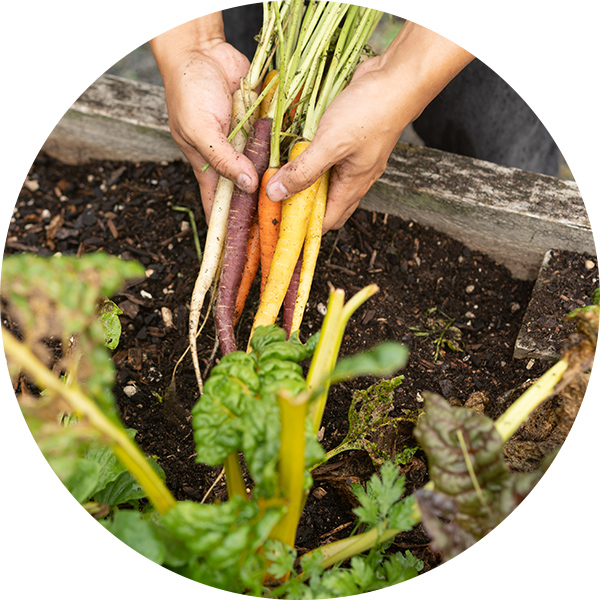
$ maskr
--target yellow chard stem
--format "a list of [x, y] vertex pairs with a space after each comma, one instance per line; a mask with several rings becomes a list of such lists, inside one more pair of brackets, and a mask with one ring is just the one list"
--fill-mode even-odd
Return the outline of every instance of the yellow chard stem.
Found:
[[536, 408], [547, 398], [554, 393], [554, 388], [561, 380], [563, 375], [569, 366], [567, 360], [561, 359], [552, 367], [547, 371], [516, 400], [495, 423], [496, 428], [505, 443], [529, 417], [532, 411]]
[[[335, 364], [335, 354], [336, 337], [334, 333], [339, 324], [344, 304], [345, 294], [343, 290], [337, 289], [330, 293], [327, 309], [313, 358], [306, 379], [309, 392], [313, 392], [321, 387]], [[320, 427], [328, 392], [328, 385], [323, 390], [312, 403], [310, 409], [310, 416], [317, 432]]]
[[304, 488], [305, 448], [305, 425], [307, 410], [308, 394], [302, 394], [295, 398], [282, 392], [277, 398], [280, 411], [281, 427], [278, 474], [280, 491], [283, 497], [287, 502], [287, 511], [270, 533], [270, 538], [278, 540], [294, 548], [297, 527], [303, 510], [305, 493]]
[[230, 499], [237, 495], [241, 496], [242, 498], [247, 499], [248, 497], [239, 459], [237, 453], [231, 453], [226, 458], [224, 464], [228, 497]]
[[86, 419], [96, 429], [108, 438], [115, 454], [136, 479], [152, 503], [160, 514], [165, 514], [175, 505], [176, 501], [135, 443], [127, 435], [125, 430], [108, 419], [91, 399], [81, 391], [79, 387], [73, 384], [67, 385], [42, 363], [27, 346], [19, 341], [9, 332], [3, 329], [2, 333], [4, 348], [6, 355], [30, 374], [41, 388], [51, 391], [63, 398], [77, 415]]
[[311, 418], [317, 431], [320, 427], [325, 406], [329, 387], [327, 380], [336, 363], [339, 353], [345, 328], [352, 314], [369, 298], [379, 290], [378, 285], [372, 284], [357, 292], [345, 305], [344, 300], [345, 296], [343, 290], [335, 290], [331, 292], [326, 314], [318, 342], [307, 377], [307, 385], [310, 392], [323, 388], [311, 406], [310, 411]]

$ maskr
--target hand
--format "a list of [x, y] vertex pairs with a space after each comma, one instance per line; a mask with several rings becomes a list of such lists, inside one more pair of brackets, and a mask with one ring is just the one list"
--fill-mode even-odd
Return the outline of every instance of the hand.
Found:
[[[284, 167], [272, 178], [267, 192], [273, 200], [288, 196], [308, 186], [324, 172], [332, 168], [326, 212], [323, 225], [323, 232], [341, 227], [356, 209], [361, 199], [384, 171], [389, 157], [401, 133], [408, 121], [389, 117], [396, 113], [394, 106], [394, 94], [385, 91], [385, 79], [377, 74], [378, 58], [368, 60], [359, 67], [347, 88], [339, 94], [321, 118], [315, 137], [307, 149], [295, 160]], [[280, 184], [284, 189], [277, 189], [273, 182]]]
[[464, 50], [433, 32], [411, 23], [406, 23], [384, 54], [367, 60], [358, 67], [350, 84], [334, 100], [322, 117], [312, 143], [298, 158], [282, 168], [270, 181], [266, 191], [272, 200], [282, 200], [309, 186], [324, 172], [331, 168], [330, 188], [322, 232], [340, 228], [357, 208], [360, 200], [384, 171], [389, 157], [404, 128], [417, 117], [427, 105], [473, 57]]
[[[247, 75], [249, 62], [247, 58], [224, 40], [220, 12], [185, 24], [152, 40], [151, 46], [163, 79], [171, 133], [175, 141], [192, 166], [200, 187], [202, 201], [207, 221], [210, 217], [213, 198], [219, 175], [223, 175], [235, 182], [239, 187], [251, 191], [258, 186], [258, 179], [252, 163], [244, 156], [234, 151], [227, 138], [229, 132], [232, 110], [232, 94], [239, 86], [241, 78]], [[204, 173], [203, 168], [208, 161], [210, 166]]]

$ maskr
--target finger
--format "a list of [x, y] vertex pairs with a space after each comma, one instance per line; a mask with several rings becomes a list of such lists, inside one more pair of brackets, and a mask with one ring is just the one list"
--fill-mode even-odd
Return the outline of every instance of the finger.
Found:
[[186, 142], [187, 148], [184, 152], [197, 175], [206, 171], [205, 167], [207, 163], [219, 174], [234, 182], [242, 190], [250, 193], [255, 191], [259, 186], [258, 176], [252, 162], [244, 155], [235, 151], [225, 135], [218, 133], [214, 133], [209, 140], [198, 141], [196, 146]]
[[327, 231], [340, 229], [343, 226], [356, 210], [359, 205], [359, 201], [357, 201], [351, 205], [328, 204], [323, 221], [323, 227], [322, 232], [323, 236]]
[[201, 199], [205, 216], [207, 223], [209, 222], [216, 189], [219, 177], [220, 177], [212, 168], [203, 173], [199, 173], [195, 172], [196, 178], [199, 184]]
[[292, 161], [283, 166], [270, 180], [266, 189], [268, 197], [273, 201], [282, 201], [307, 188], [312, 184], [336, 162], [332, 152], [327, 150], [325, 145], [318, 142], [316, 138], [305, 151]]

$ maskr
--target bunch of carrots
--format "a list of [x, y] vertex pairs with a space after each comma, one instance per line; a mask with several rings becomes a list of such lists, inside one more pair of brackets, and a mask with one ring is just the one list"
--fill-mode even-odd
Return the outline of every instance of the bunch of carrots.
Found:
[[[275, 323], [283, 306], [283, 325], [289, 335], [299, 330], [309, 295], [319, 250], [329, 184], [329, 172], [324, 173], [313, 185], [283, 202], [272, 202], [266, 194], [266, 184], [281, 166], [284, 159], [293, 160], [309, 146], [315, 134], [320, 118], [331, 102], [349, 81], [382, 12], [337, 2], [290, 0], [264, 3], [263, 22], [257, 49], [248, 74], [235, 94], [230, 139], [234, 147], [252, 160], [261, 181], [260, 188], [253, 195], [243, 192], [223, 177], [218, 182], [202, 262], [191, 300], [189, 339], [197, 381], [202, 392], [202, 384], [196, 348], [201, 312], [207, 292], [215, 282], [214, 315], [221, 352], [227, 354], [237, 349], [234, 327], [241, 314], [250, 289], [260, 268], [261, 276], [261, 297], [252, 328]], [[252, 90], [263, 87], [258, 97]]]

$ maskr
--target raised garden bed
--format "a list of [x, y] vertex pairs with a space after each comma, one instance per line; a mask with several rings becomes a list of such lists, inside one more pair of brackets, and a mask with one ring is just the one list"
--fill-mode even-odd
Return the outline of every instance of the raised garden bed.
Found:
[[[423, 391], [432, 390], [459, 404], [476, 407], [496, 418], [508, 404], [512, 392], [545, 371], [547, 363], [538, 357], [512, 355], [544, 255], [549, 248], [576, 253], [578, 287], [570, 300], [586, 304], [599, 281], [590, 226], [575, 184], [426, 149], [398, 146], [384, 175], [365, 200], [363, 206], [342, 230], [325, 236], [304, 330], [306, 336], [320, 328], [329, 282], [349, 292], [375, 281], [382, 291], [356, 314], [349, 326], [342, 353], [347, 354], [390, 338], [406, 343], [411, 352], [403, 383], [396, 392], [394, 414], [410, 417], [420, 411]], [[170, 142], [159, 90], [104, 77], [66, 114], [32, 167], [16, 207], [7, 240], [6, 252], [83, 253], [101, 250], [143, 263], [147, 276], [115, 299], [123, 310], [124, 338], [113, 356], [119, 372], [116, 393], [125, 424], [138, 430], [138, 440], [146, 452], [156, 455], [167, 474], [167, 483], [178, 499], [202, 500], [219, 472], [196, 464], [189, 412], [198, 395], [190, 362], [184, 362], [178, 371], [176, 403], [160, 402], [176, 362], [185, 349], [188, 305], [198, 263], [187, 215], [172, 209], [179, 205], [193, 209], [202, 239], [205, 229], [194, 175]], [[346, 534], [352, 519], [347, 483], [364, 481], [373, 469], [363, 452], [346, 454], [315, 474], [315, 484], [298, 537], [298, 545], [305, 549]], [[352, 387], [341, 385], [333, 390], [324, 421], [323, 439], [327, 450], [343, 440], [347, 427], [347, 413], [353, 389], [367, 386], [373, 380], [364, 377]], [[395, 541], [398, 547], [411, 549], [430, 569], [438, 564], [438, 557], [428, 549], [425, 533], [419, 528]], [[417, 451], [405, 468], [409, 490], [421, 487], [428, 477], [424, 456]], [[201, 339], [201, 364], [210, 367], [214, 333], [210, 321]], [[414, 444], [409, 427], [384, 440], [393, 450]], [[455, 343], [436, 350], [440, 329], [448, 331], [450, 322]], [[238, 333], [244, 339], [249, 330], [255, 292]], [[209, 499], [224, 498], [224, 485], [216, 484]], [[547, 449], [561, 442], [546, 430]], [[557, 321], [566, 315], [567, 305], [557, 305]], [[139, 93], [148, 101], [138, 105]]]

